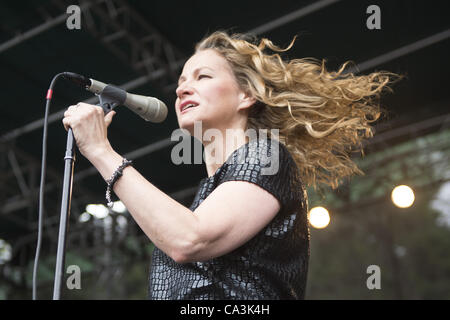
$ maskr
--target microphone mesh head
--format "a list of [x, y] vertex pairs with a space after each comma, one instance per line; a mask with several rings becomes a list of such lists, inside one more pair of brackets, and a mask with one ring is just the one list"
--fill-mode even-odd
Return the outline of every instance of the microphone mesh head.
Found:
[[161, 101], [153, 97], [151, 97], [127, 93], [127, 97], [124, 104], [127, 107], [147, 121], [158, 123], [163, 121], [166, 119], [168, 111], [167, 106]]
[[156, 101], [158, 105], [156, 113], [154, 117], [153, 122], [159, 123], [165, 120], [167, 116], [168, 112], [168, 109], [166, 105], [161, 101], [155, 98]]

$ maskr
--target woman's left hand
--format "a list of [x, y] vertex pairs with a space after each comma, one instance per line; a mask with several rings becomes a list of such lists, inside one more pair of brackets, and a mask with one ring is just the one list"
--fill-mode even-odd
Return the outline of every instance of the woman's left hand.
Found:
[[62, 121], [66, 130], [70, 127], [72, 130], [79, 150], [83, 156], [90, 160], [90, 158], [102, 153], [111, 148], [111, 146], [107, 137], [107, 129], [110, 124], [115, 113], [115, 111], [111, 111], [105, 116], [103, 109], [99, 106], [79, 102], [77, 105], [70, 106], [64, 114], [64, 117]]

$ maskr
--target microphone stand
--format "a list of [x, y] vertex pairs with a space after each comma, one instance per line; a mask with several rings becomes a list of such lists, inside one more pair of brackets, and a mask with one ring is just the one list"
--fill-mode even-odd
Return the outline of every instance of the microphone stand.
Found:
[[57, 254], [54, 285], [53, 300], [59, 300], [62, 288], [62, 283], [64, 270], [66, 239], [66, 231], [68, 227], [68, 220], [70, 213], [72, 192], [73, 180], [73, 171], [75, 159], [75, 143], [73, 133], [70, 127], [67, 134], [66, 152], [64, 158], [65, 162], [62, 197], [60, 216], [60, 220], [58, 240]]
[[[57, 251], [54, 286], [53, 296], [53, 300], [59, 300], [61, 295], [65, 263], [66, 235], [67, 228], [68, 228], [71, 204], [73, 180], [73, 176], [75, 157], [75, 141], [72, 130], [70, 127], [67, 134], [66, 152], [64, 157], [65, 163], [62, 198], [60, 214], [60, 220]], [[100, 105], [103, 109], [105, 115], [124, 101], [123, 95], [114, 90], [113, 91], [105, 90], [99, 95]]]

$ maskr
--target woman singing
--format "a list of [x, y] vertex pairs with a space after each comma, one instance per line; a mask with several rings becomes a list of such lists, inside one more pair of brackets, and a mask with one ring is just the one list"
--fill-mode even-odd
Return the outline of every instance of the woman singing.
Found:
[[[361, 172], [350, 159], [348, 153], [352, 147], [361, 147], [362, 139], [372, 137], [372, 128], [369, 124], [380, 117], [380, 109], [375, 100], [392, 80], [393, 73], [378, 72], [362, 76], [344, 73], [345, 63], [338, 72], [328, 72], [323, 64], [311, 59], [283, 60], [279, 54], [292, 48], [281, 49], [266, 39], [254, 43], [245, 35], [215, 32], [197, 44], [195, 54], [188, 59], [179, 78], [175, 108], [179, 126], [204, 144], [207, 176], [201, 180], [195, 199], [188, 209], [150, 183], [112, 148], [107, 138], [107, 129], [115, 112], [105, 115], [100, 107], [83, 103], [67, 108], [63, 122], [66, 129], [72, 128], [79, 150], [97, 169], [105, 180], [121, 170], [122, 176], [113, 184], [113, 191], [122, 201], [140, 227], [154, 244], [149, 283], [149, 298], [154, 299], [304, 299], [309, 257], [308, 203], [305, 186], [323, 184], [336, 188], [341, 178]], [[277, 133], [265, 137], [260, 129]], [[201, 130], [195, 130], [197, 124], [201, 124]]]

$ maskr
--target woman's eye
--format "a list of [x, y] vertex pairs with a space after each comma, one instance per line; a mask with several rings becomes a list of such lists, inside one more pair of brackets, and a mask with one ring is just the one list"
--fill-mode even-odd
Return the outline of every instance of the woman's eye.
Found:
[[212, 78], [208, 75], [202, 74], [198, 76], [198, 79], [207, 78]]

